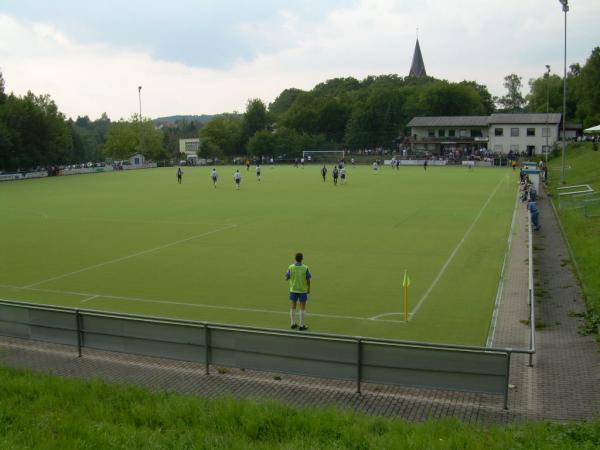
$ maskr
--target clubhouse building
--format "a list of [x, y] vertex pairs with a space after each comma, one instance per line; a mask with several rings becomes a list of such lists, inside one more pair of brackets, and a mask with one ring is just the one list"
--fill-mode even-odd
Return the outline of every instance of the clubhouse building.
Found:
[[433, 155], [445, 156], [458, 153], [463, 154], [470, 154], [482, 152], [489, 152], [499, 154], [520, 154], [528, 156], [544, 155], [546, 151], [550, 152], [558, 140], [561, 121], [561, 113], [497, 113], [489, 116], [447, 116], [415, 117], [406, 125], [410, 130], [409, 144], [413, 153], [425, 153]]

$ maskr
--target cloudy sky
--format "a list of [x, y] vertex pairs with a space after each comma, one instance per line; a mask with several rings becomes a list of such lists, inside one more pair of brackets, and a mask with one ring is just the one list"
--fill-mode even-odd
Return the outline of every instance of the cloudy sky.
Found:
[[[127, 118], [138, 110], [138, 88], [141, 84], [143, 116], [156, 117], [175, 114], [210, 114], [229, 111], [243, 111], [249, 97], [271, 102], [285, 88], [311, 89], [316, 83], [336, 77], [394, 74], [405, 76], [410, 68], [417, 27], [427, 74], [452, 81], [475, 80], [486, 85], [494, 95], [504, 95], [503, 76], [517, 72], [525, 80], [542, 75], [545, 64], [550, 64], [554, 73], [562, 74], [564, 18], [559, 0], [246, 0], [95, 1], [81, 0], [1, 0], [0, 5], [0, 67], [8, 90], [23, 95], [28, 89], [38, 94], [49, 93], [66, 116], [88, 115], [94, 119], [106, 111], [112, 119]], [[600, 0], [569, 0], [567, 62], [584, 63], [594, 46], [600, 46]]]

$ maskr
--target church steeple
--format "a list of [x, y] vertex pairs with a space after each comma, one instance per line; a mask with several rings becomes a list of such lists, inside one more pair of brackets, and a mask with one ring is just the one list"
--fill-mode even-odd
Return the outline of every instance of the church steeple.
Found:
[[409, 76], [419, 77], [426, 76], [426, 72], [422, 56], [418, 39], [418, 35], [417, 38], [411, 66]]

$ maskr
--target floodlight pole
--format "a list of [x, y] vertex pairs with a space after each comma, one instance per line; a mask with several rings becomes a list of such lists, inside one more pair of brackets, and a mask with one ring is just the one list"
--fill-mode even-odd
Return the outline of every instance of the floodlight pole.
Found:
[[138, 90], [139, 104], [139, 119], [141, 123], [142, 118], [142, 114], [141, 97], [141, 92], [142, 86], [138, 86]]
[[565, 127], [566, 129], [566, 68], [567, 46], [567, 12], [569, 11], [568, 0], [558, 0], [562, 5], [562, 9], [564, 13], [564, 63], [563, 86], [563, 104], [562, 127], [562, 153], [561, 176], [561, 184], [565, 184], [565, 164], [566, 142]]
[[550, 65], [545, 66], [547, 70], [545, 75], [546, 79], [547, 96], [546, 113], [546, 131], [545, 129], [546, 137], [545, 159], [546, 167], [548, 163], [548, 157], [549, 135], [549, 129], [548, 125], [549, 119], [548, 114], [549, 116], [549, 83], [550, 69]]

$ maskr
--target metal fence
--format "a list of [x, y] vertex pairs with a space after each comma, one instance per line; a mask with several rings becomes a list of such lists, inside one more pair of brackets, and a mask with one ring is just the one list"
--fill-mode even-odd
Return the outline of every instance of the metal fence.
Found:
[[2, 300], [0, 304], [0, 335], [73, 346], [81, 357], [85, 348], [202, 363], [208, 375], [210, 365], [224, 366], [339, 380], [354, 381], [359, 394], [362, 382], [371, 383], [502, 395], [507, 409], [511, 353], [529, 353], [525, 350], [436, 344], [314, 333], [296, 333], [278, 330], [179, 320], [58, 307]]

